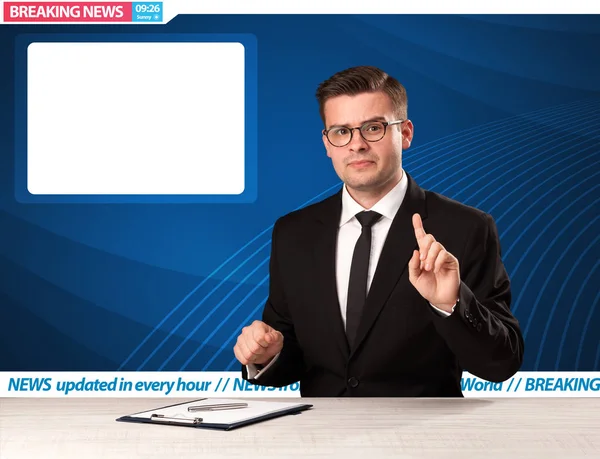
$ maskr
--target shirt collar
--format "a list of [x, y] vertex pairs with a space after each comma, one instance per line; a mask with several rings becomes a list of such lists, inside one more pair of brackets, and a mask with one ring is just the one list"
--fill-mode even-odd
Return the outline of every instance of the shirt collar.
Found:
[[382, 198], [370, 209], [365, 209], [352, 198], [348, 192], [345, 184], [342, 193], [342, 211], [339, 225], [340, 227], [348, 223], [358, 213], [363, 211], [370, 210], [377, 212], [385, 218], [392, 220], [395, 216], [403, 201], [408, 185], [408, 180], [405, 172], [402, 170], [402, 177], [398, 184]]

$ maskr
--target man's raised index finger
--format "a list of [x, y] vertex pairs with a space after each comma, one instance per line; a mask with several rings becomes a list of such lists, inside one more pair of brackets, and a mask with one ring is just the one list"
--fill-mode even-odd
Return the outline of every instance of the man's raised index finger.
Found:
[[419, 214], [415, 213], [412, 218], [413, 226], [415, 231], [415, 235], [417, 239], [418, 240], [425, 236], [426, 234], [425, 230], [424, 230], [421, 218]]

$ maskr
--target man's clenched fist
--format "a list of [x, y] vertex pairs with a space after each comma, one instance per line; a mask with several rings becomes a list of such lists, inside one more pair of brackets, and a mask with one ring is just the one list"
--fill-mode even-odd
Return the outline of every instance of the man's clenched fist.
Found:
[[242, 334], [238, 337], [236, 345], [234, 347], [234, 353], [236, 357], [242, 365], [255, 364], [266, 365], [276, 355], [282, 350], [283, 344], [283, 335], [278, 331], [261, 321], [254, 321], [252, 324], [242, 329]]

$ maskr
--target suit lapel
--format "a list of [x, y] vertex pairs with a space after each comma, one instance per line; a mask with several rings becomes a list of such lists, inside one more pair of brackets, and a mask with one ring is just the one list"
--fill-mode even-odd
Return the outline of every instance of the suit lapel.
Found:
[[424, 192], [407, 173], [408, 187], [404, 199], [392, 223], [381, 253], [358, 329], [353, 352], [358, 348], [372, 327], [395, 286], [406, 269], [413, 252], [417, 248], [417, 244], [412, 223], [412, 217], [413, 213], [419, 213], [424, 221], [427, 217]]
[[347, 358], [350, 352], [341, 315], [336, 280], [336, 254], [337, 238], [341, 213], [341, 191], [322, 203], [324, 207], [318, 216], [318, 229], [315, 243], [314, 260], [316, 285], [314, 291], [318, 294], [317, 298], [322, 302], [319, 306], [323, 308], [327, 323], [331, 324], [331, 335], [345, 358]]

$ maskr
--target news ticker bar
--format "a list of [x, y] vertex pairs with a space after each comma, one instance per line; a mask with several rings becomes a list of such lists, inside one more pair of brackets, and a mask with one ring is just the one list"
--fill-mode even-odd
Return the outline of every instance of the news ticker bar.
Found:
[[93, 1], [81, 2], [37, 2], [21, 1], [19, 2], [4, 2], [3, 9], [3, 22], [8, 23], [109, 23], [115, 22], [124, 23], [163, 23], [163, 2], [97, 2]]
[[[239, 372], [1, 372], [0, 377], [0, 397], [182, 397], [193, 396], [222, 397], [300, 397], [300, 383], [295, 383], [281, 388], [258, 386], [245, 381]], [[474, 398], [556, 397], [600, 397], [600, 372], [520, 372], [505, 382], [494, 383], [483, 380], [467, 373], [463, 375], [461, 383], [464, 396]]]

